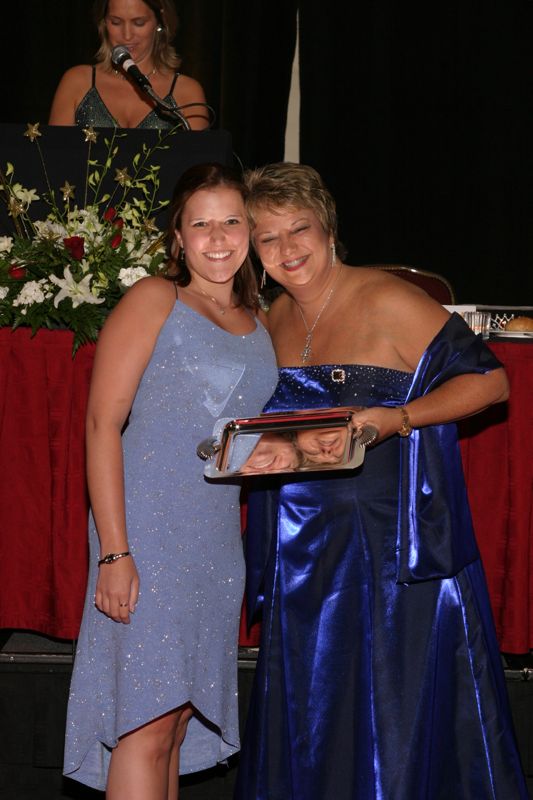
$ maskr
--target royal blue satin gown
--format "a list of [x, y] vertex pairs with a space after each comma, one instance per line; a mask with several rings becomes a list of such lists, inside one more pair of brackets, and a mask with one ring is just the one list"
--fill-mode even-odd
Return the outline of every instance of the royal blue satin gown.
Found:
[[[249, 497], [247, 541], [250, 609], [262, 605], [262, 639], [236, 787], [236, 800], [512, 800], [528, 798], [515, 740], [484, 576], [471, 529], [455, 425], [446, 425], [412, 433], [408, 441], [395, 436], [367, 451], [363, 466], [354, 472], [339, 471], [257, 482]], [[454, 316], [425, 354], [415, 374], [365, 365], [324, 365], [281, 369], [277, 388], [265, 411], [348, 405], [400, 405], [456, 373], [467, 371], [484, 372], [499, 365], [483, 344]]]

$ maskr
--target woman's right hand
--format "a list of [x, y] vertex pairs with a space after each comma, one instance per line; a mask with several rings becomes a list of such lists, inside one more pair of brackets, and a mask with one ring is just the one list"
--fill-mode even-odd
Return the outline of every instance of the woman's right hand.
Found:
[[357, 432], [361, 433], [366, 426], [373, 426], [378, 432], [378, 437], [370, 444], [376, 444], [398, 433], [402, 424], [402, 415], [399, 407], [373, 406], [375, 407], [359, 408], [352, 414], [352, 425]]
[[102, 564], [99, 568], [99, 573], [96, 586], [95, 599], [95, 606], [103, 613], [115, 621], [125, 624], [130, 624], [130, 614], [134, 613], [138, 599], [139, 591], [139, 578], [133, 557], [128, 556], [109, 564]]

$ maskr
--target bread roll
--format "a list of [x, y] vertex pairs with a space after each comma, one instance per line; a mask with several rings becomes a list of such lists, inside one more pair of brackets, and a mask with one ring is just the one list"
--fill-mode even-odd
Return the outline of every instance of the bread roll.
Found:
[[533, 331], [533, 318], [528, 317], [524, 316], [517, 316], [506, 323], [505, 330], [508, 331], [514, 331], [518, 332], [523, 331]]

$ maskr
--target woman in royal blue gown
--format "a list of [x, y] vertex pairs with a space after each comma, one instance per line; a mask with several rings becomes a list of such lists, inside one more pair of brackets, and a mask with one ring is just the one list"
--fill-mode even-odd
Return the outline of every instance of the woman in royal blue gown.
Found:
[[482, 567], [472, 530], [454, 421], [507, 398], [508, 384], [500, 363], [457, 315], [450, 314], [418, 288], [379, 270], [346, 267], [337, 256], [335, 205], [317, 173], [308, 167], [288, 163], [268, 166], [247, 175], [254, 246], [268, 274], [286, 289], [269, 311], [269, 325], [279, 363], [279, 384], [265, 411], [337, 406], [364, 407], [353, 415], [354, 425], [374, 424], [380, 436], [357, 471], [292, 476], [254, 484], [248, 507], [248, 602], [252, 613], [262, 605], [262, 639], [236, 790], [238, 800], [468, 800], [528, 798], [514, 735]]

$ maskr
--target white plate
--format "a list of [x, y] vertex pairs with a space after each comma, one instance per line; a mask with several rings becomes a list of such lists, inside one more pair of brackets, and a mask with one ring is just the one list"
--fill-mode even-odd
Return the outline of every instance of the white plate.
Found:
[[502, 331], [494, 330], [490, 330], [490, 337], [505, 338], [533, 338], [533, 331], [510, 331], [500, 330]]

